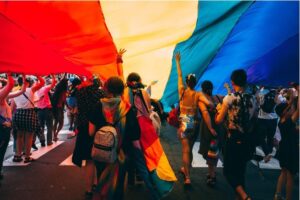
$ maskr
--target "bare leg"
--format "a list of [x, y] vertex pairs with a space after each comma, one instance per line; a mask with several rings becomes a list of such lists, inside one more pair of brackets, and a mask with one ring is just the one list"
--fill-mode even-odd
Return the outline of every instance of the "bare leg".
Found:
[[24, 132], [20, 131], [18, 131], [17, 134], [17, 145], [16, 152], [16, 156], [21, 156], [22, 154], [24, 143]]
[[92, 187], [94, 183], [95, 179], [95, 166], [93, 161], [91, 160], [86, 160], [85, 173], [86, 189], [87, 192], [91, 192], [92, 191]]
[[70, 125], [69, 130], [72, 130], [73, 129], [74, 117], [73, 113], [70, 111], [69, 110], [70, 113], [68, 115], [69, 123]]
[[181, 139], [182, 147], [182, 158], [184, 170], [185, 176], [186, 178], [185, 183], [190, 183], [190, 168], [191, 162], [190, 151], [191, 153], [189, 141], [187, 138], [183, 138], [185, 139]]
[[29, 158], [30, 156], [31, 149], [33, 137], [33, 133], [27, 133], [26, 131], [25, 136], [25, 158]]
[[54, 140], [56, 141], [57, 135], [57, 131], [58, 127], [57, 129], [58, 125], [58, 121], [55, 117], [54, 119], [54, 126], [53, 126]]
[[208, 167], [208, 173], [211, 178], [215, 177], [216, 176], [215, 173], [215, 166], [209, 164]]
[[286, 181], [287, 175], [287, 170], [283, 168], [281, 171], [281, 173], [278, 179], [276, 190], [276, 195], [274, 196], [280, 195], [282, 191], [282, 188]]
[[292, 174], [291, 172], [287, 170], [287, 175], [286, 190], [286, 200], [292, 200], [292, 196], [293, 186], [294, 179]]
[[249, 199], [250, 200], [250, 199], [247, 194], [244, 190], [244, 188], [240, 185], [236, 187], [236, 192], [242, 200], [246, 199], [248, 196], [248, 199], [247, 200]]
[[55, 138], [57, 138], [59, 133], [63, 127], [64, 123], [64, 117], [62, 113], [62, 116], [59, 117], [58, 122], [58, 126], [56, 132], [54, 132], [55, 134]]

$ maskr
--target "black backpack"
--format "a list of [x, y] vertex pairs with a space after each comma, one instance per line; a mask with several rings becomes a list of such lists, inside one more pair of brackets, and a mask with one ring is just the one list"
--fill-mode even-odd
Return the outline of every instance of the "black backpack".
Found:
[[268, 93], [264, 95], [263, 104], [262, 103], [261, 108], [264, 112], [268, 113], [272, 113], [274, 110], [275, 105], [276, 105], [275, 101], [275, 97], [276, 95], [274, 91], [269, 91]]
[[250, 160], [254, 154], [255, 148], [257, 145], [258, 140], [258, 136], [256, 133], [256, 129], [257, 116], [254, 116], [250, 117], [249, 108], [256, 105], [252, 104], [255, 103], [250, 100], [254, 97], [250, 94], [245, 93], [243, 94], [236, 93], [240, 98], [241, 99], [240, 104], [240, 108], [239, 117], [241, 121], [242, 126], [245, 132], [246, 144], [245, 144], [247, 148], [247, 155], [245, 155], [245, 160]]

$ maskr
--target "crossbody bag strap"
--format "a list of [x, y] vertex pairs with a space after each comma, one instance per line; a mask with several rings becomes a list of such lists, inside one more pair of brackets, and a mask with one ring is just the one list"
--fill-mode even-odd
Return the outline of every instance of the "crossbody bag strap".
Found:
[[34, 103], [31, 101], [25, 93], [23, 93], [24, 97], [31, 103], [33, 107], [35, 107]]

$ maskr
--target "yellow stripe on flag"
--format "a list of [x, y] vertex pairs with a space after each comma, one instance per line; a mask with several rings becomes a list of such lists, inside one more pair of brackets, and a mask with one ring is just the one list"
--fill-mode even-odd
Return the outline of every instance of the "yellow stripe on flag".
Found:
[[160, 98], [163, 92], [170, 73], [173, 53], [176, 44], [189, 38], [195, 29], [197, 18], [198, 1], [192, 1], [183, 2], [152, 1], [101, 1], [102, 9], [107, 26], [117, 47], [120, 48], [126, 48], [127, 52], [124, 56], [124, 61], [123, 65], [125, 78], [130, 72], [136, 72], [140, 74], [144, 83], [147, 84], [154, 80], [158, 80], [158, 82], [152, 89], [152, 98]]

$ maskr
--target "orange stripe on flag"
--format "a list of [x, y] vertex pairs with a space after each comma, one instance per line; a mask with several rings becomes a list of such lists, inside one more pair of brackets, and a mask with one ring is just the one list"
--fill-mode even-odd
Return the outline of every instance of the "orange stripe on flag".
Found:
[[151, 171], [157, 168], [160, 159], [162, 154], [164, 154], [161, 144], [158, 138], [153, 144], [146, 149], [145, 148], [144, 154], [146, 161], [147, 166], [149, 171]]

